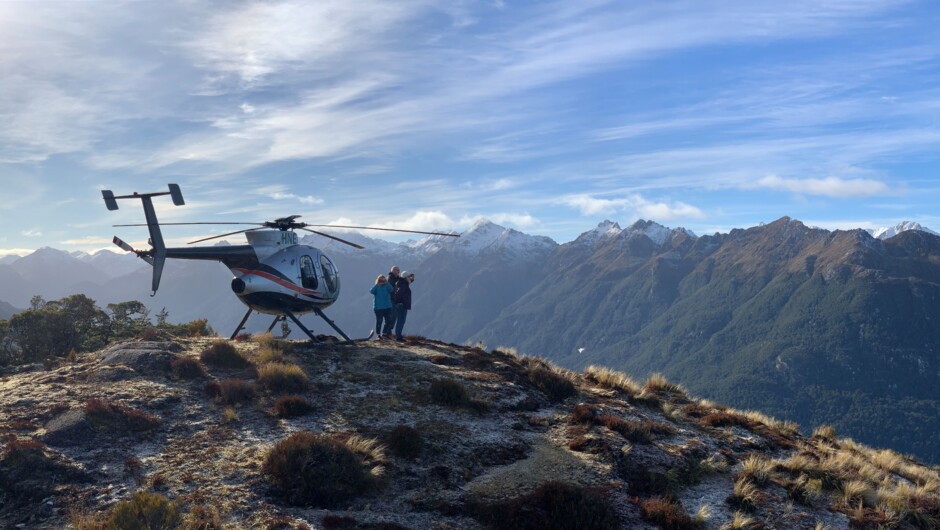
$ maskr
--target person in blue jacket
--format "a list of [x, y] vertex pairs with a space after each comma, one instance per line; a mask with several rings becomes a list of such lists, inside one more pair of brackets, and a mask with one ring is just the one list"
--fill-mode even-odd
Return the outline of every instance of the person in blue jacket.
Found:
[[394, 310], [392, 300], [394, 289], [388, 282], [384, 275], [379, 275], [370, 291], [373, 296], [373, 308], [376, 319], [376, 324], [374, 329], [377, 336], [377, 340], [382, 338], [382, 325], [384, 319], [386, 327], [390, 326], [392, 314]]
[[407, 272], [402, 272], [401, 278], [397, 284], [394, 297], [396, 313], [395, 332], [397, 341], [403, 341], [402, 331], [407, 317], [407, 313], [411, 308], [411, 291], [410, 284], [414, 282], [415, 274]]

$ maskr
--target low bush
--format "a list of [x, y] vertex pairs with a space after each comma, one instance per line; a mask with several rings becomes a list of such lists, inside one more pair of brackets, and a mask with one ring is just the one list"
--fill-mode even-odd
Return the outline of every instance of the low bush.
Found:
[[542, 364], [537, 364], [527, 369], [527, 375], [529, 380], [534, 386], [540, 390], [554, 402], [559, 402], [576, 394], [577, 392], [575, 385], [564, 375], [554, 370], [549, 366]]
[[475, 400], [470, 397], [465, 387], [458, 381], [451, 379], [438, 379], [431, 383], [429, 391], [430, 396], [433, 403], [446, 406], [458, 408], [465, 408], [480, 413], [485, 412], [487, 408], [486, 404], [480, 401]]
[[419, 431], [410, 426], [404, 425], [397, 426], [385, 436], [384, 441], [389, 450], [395, 455], [404, 458], [412, 459], [417, 458], [421, 454], [424, 444], [423, 439]]
[[589, 530], [604, 530], [620, 527], [620, 522], [614, 510], [603, 495], [592, 489], [577, 485], [556, 481], [544, 484], [529, 494], [509, 500], [489, 503], [477, 503], [470, 508], [475, 518], [495, 528], [509, 530], [566, 530], [570, 529]]
[[310, 413], [314, 407], [305, 399], [299, 396], [293, 395], [286, 395], [279, 398], [274, 405], [274, 412], [278, 417], [285, 418], [289, 418], [298, 417]]
[[580, 403], [573, 408], [571, 413], [569, 414], [568, 423], [573, 425], [578, 424], [593, 424], [597, 418], [597, 408], [593, 405], [585, 403]]
[[663, 529], [672, 530], [691, 530], [700, 527], [695, 520], [687, 514], [681, 503], [669, 496], [640, 500], [640, 508], [641, 516], [645, 519], [656, 524]]
[[183, 356], [173, 360], [170, 366], [175, 377], [182, 379], [195, 379], [205, 377], [206, 373], [201, 363], [193, 357]]
[[130, 499], [120, 502], [111, 509], [106, 528], [111, 528], [125, 530], [167, 530], [176, 529], [183, 520], [177, 505], [158, 493], [140, 491], [133, 494]]
[[252, 400], [256, 396], [255, 386], [251, 382], [240, 379], [225, 379], [218, 383], [218, 397], [216, 398], [220, 403], [228, 405], [234, 405]]
[[307, 388], [308, 382], [308, 377], [301, 367], [295, 364], [283, 364], [274, 362], [270, 362], [261, 366], [258, 372], [258, 378], [260, 383], [265, 387], [272, 392], [290, 394], [301, 392]]
[[374, 455], [364, 454], [349, 447], [347, 443], [329, 435], [302, 431], [293, 434], [277, 443], [266, 455], [262, 470], [271, 482], [288, 501], [294, 504], [322, 508], [332, 508], [374, 490], [380, 485], [381, 463], [375, 461]]
[[205, 364], [221, 368], [239, 369], [246, 368], [251, 365], [250, 361], [243, 356], [232, 344], [225, 340], [217, 340], [200, 353], [200, 358]]
[[161, 424], [161, 419], [153, 415], [116, 402], [99, 399], [90, 399], [84, 406], [85, 413], [91, 423], [97, 427], [112, 430], [128, 430], [136, 433], [150, 430], [155, 428]]

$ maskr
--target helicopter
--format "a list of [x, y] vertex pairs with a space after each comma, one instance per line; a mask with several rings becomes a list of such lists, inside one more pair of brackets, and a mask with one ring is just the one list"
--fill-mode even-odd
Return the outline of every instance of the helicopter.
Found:
[[340, 334], [348, 343], [352, 341], [323, 311], [338, 299], [341, 286], [339, 272], [329, 257], [316, 247], [300, 244], [295, 230], [300, 229], [361, 249], [360, 245], [308, 227], [322, 227], [389, 231], [455, 237], [459, 234], [384, 228], [313, 224], [298, 222], [299, 215], [292, 215], [265, 222], [175, 222], [162, 225], [199, 225], [222, 224], [259, 226], [195, 240], [192, 244], [244, 233], [248, 241], [247, 245], [166, 248], [153, 203], [153, 197], [169, 195], [177, 207], [185, 204], [178, 184], [168, 184], [169, 191], [116, 196], [111, 190], [101, 190], [107, 210], [118, 210], [118, 199], [139, 199], [142, 203], [147, 224], [121, 224], [114, 227], [148, 226], [150, 250], [138, 250], [114, 235], [113, 243], [127, 252], [132, 252], [153, 267], [151, 297], [157, 293], [166, 259], [181, 259], [219, 261], [232, 271], [231, 289], [248, 310], [230, 337], [234, 339], [243, 328], [253, 311], [276, 316], [267, 331], [288, 318], [315, 342], [321, 342], [299, 319], [297, 315], [313, 312]]

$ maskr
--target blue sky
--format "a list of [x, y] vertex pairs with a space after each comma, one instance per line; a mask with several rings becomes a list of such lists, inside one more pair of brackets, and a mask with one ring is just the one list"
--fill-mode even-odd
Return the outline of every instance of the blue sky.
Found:
[[[940, 230], [940, 31], [940, 6], [935, 2], [894, 0], [578, 2], [320, 0], [316, 2], [0, 2], [0, 254], [51, 246], [71, 250], [107, 248], [113, 233], [139, 243], [147, 237], [142, 230], [109, 226], [143, 219], [139, 207], [128, 204], [116, 213], [105, 210], [99, 190], [107, 187], [118, 193], [160, 191], [169, 181], [181, 184], [187, 206], [159, 205], [161, 221], [261, 221], [296, 213], [309, 223], [357, 224], [425, 230], [463, 230], [480, 218], [565, 243], [607, 218], [628, 225], [640, 217], [703, 234], [751, 226], [787, 215], [821, 228], [877, 228], [909, 219]], [[165, 234], [170, 245], [213, 233], [205, 227], [176, 227]]]

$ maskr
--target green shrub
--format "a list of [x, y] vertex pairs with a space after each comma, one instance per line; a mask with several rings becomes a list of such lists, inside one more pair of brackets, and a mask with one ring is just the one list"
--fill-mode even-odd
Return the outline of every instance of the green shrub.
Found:
[[311, 412], [314, 407], [306, 400], [300, 396], [292, 395], [287, 395], [279, 398], [274, 405], [274, 411], [277, 416], [283, 418], [290, 418], [305, 415]]
[[394, 428], [385, 438], [386, 445], [392, 453], [399, 457], [413, 459], [421, 455], [424, 443], [421, 434], [415, 428], [405, 425], [399, 425]]
[[171, 364], [172, 373], [178, 378], [183, 379], [193, 379], [205, 377], [206, 373], [204, 368], [198, 360], [192, 357], [185, 356], [174, 359]]
[[301, 367], [295, 364], [283, 364], [275, 362], [270, 362], [260, 367], [258, 374], [258, 378], [260, 383], [272, 392], [283, 393], [295, 393], [300, 392], [306, 389], [308, 384], [308, 379], [306, 374]]
[[243, 356], [234, 346], [227, 341], [223, 340], [216, 340], [200, 354], [200, 358], [205, 364], [223, 368], [239, 369], [245, 368], [251, 365], [250, 361]]
[[373, 457], [351, 449], [348, 444], [328, 435], [302, 431], [293, 434], [277, 443], [270, 449], [265, 458], [262, 471], [289, 502], [299, 505], [327, 508], [335, 507], [375, 489], [379, 484], [380, 467], [374, 466]]
[[478, 503], [471, 508], [474, 516], [489, 525], [501, 530], [606, 530], [620, 527], [620, 522], [615, 512], [603, 495], [590, 488], [557, 481], [545, 483], [530, 494], [508, 500], [490, 503]]
[[158, 493], [140, 491], [133, 494], [130, 499], [120, 502], [111, 510], [111, 514], [107, 522], [106, 528], [125, 530], [169, 530], [177, 528], [182, 520], [177, 505]]

